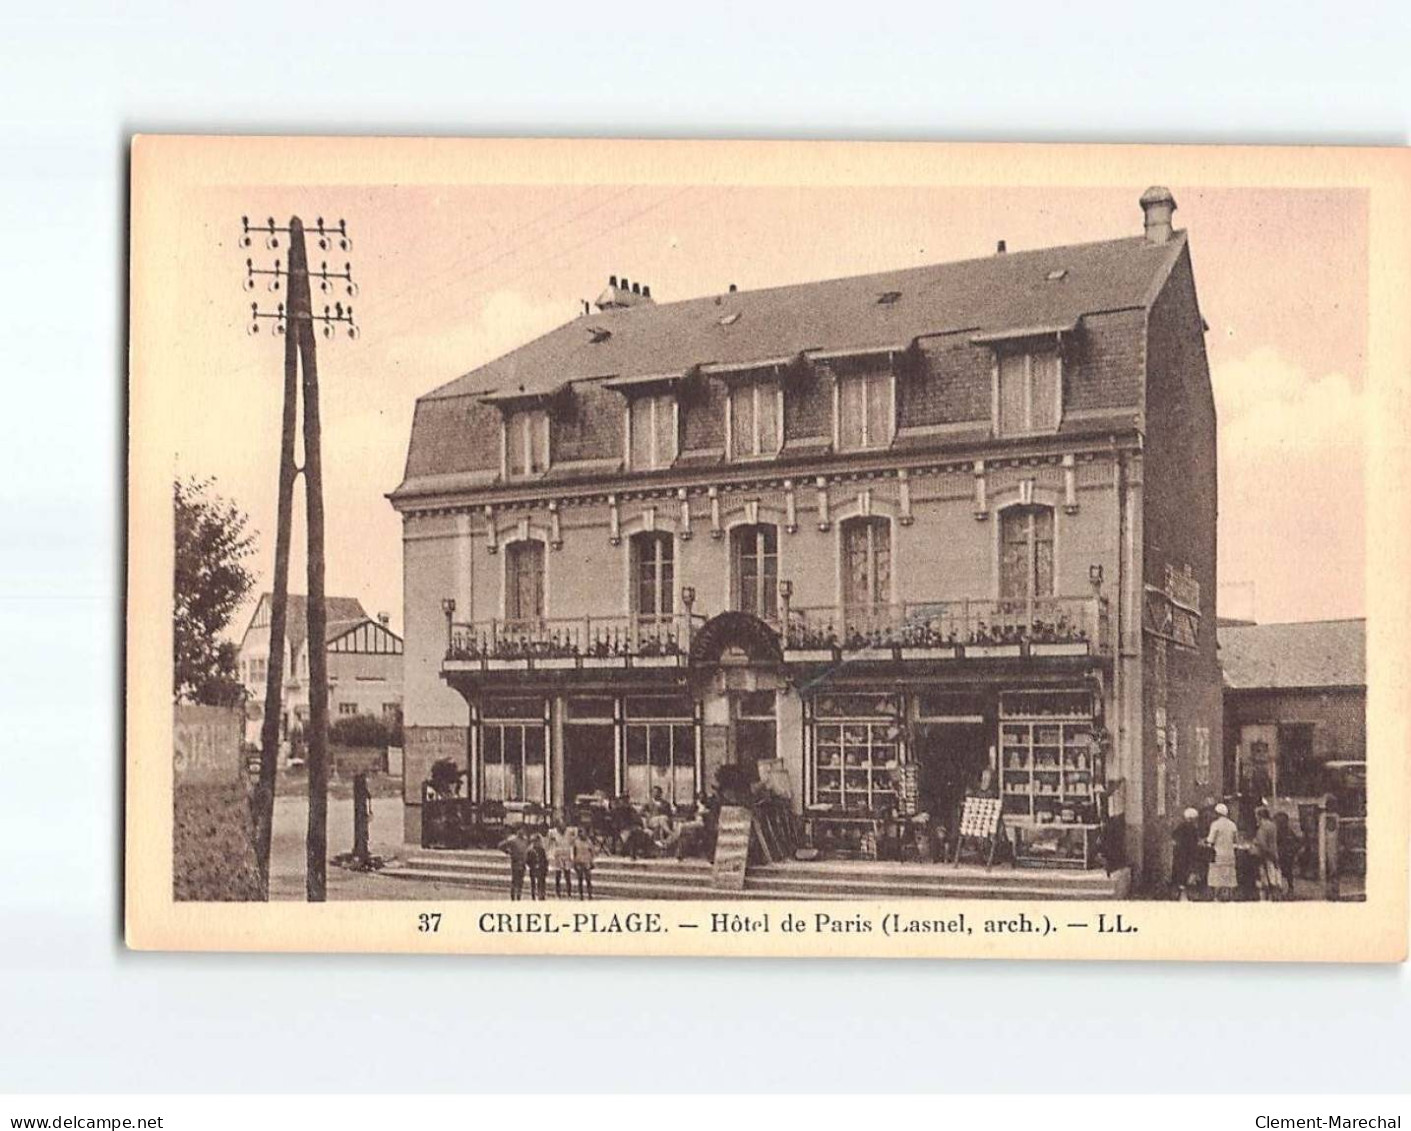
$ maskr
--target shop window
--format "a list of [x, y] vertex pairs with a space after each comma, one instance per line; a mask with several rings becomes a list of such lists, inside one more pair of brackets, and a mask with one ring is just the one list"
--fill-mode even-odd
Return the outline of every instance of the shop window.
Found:
[[814, 727], [814, 803], [840, 811], [877, 812], [894, 808], [897, 773], [899, 769], [900, 727], [895, 721], [856, 720], [851, 722], [815, 722]]
[[547, 802], [547, 728], [541, 713], [537, 719], [500, 719], [484, 721], [481, 730], [483, 799], [508, 802]]
[[549, 467], [549, 422], [547, 412], [541, 409], [512, 412], [508, 415], [504, 427], [505, 473], [511, 479], [543, 474]]
[[1094, 734], [1092, 695], [1082, 691], [1003, 692], [1000, 702], [1000, 789], [1005, 815], [1041, 823], [1094, 823], [1100, 819], [1099, 794], [1104, 778], [1101, 748]]
[[841, 529], [843, 561], [843, 603], [850, 627], [854, 616], [868, 617], [884, 608], [889, 603], [891, 586], [891, 554], [890, 541], [891, 523], [884, 517], [858, 517], [843, 521]]
[[768, 621], [777, 617], [778, 581], [778, 528], [770, 523], [735, 527], [731, 533], [732, 569], [732, 604], [735, 610], [750, 613]]
[[836, 437], [840, 450], [857, 450], [888, 446], [894, 436], [894, 377], [889, 371], [846, 375], [838, 378], [836, 409]]
[[697, 792], [697, 746], [693, 703], [688, 699], [669, 697], [629, 697], [625, 704], [627, 718], [624, 729], [627, 795], [634, 804], [643, 805], [652, 799], [654, 789], [661, 789], [665, 798], [674, 805], [685, 806], [694, 803]]
[[643, 532], [632, 537], [630, 547], [632, 563], [632, 610], [641, 625], [651, 626], [670, 619], [674, 606], [674, 539], [670, 534], [659, 532]]
[[358, 715], [358, 708], [356, 703], [340, 703], [338, 706], [338, 713], [340, 717], [351, 717]]
[[629, 444], [629, 466], [635, 470], [651, 470], [669, 467], [678, 455], [678, 433], [676, 401], [672, 395], [638, 396], [631, 401], [628, 412]]
[[1052, 508], [1038, 506], [1006, 508], [1001, 515], [999, 580], [1001, 601], [1030, 604], [1035, 600], [1052, 597], [1054, 592], [1054, 514]]
[[808, 724], [812, 736], [811, 792], [814, 804], [839, 812], [880, 812], [895, 809], [901, 757], [901, 736], [900, 703], [896, 697], [882, 694], [851, 693], [816, 697]]
[[525, 540], [509, 544], [505, 549], [505, 563], [506, 575], [504, 612], [507, 621], [527, 627], [536, 625], [544, 613], [544, 544], [536, 540]]
[[766, 381], [737, 386], [728, 390], [727, 399], [729, 455], [731, 459], [746, 459], [777, 454], [782, 445], [782, 391], [778, 382]]
[[1002, 436], [1051, 431], [1057, 428], [1061, 413], [1061, 367], [1057, 350], [1049, 349], [1032, 352], [1003, 352], [998, 356], [996, 379], [997, 433]]

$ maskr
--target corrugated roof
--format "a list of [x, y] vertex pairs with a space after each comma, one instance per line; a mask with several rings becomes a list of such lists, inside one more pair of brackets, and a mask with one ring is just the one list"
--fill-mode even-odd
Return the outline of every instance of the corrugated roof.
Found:
[[1352, 619], [1278, 624], [1223, 625], [1217, 630], [1226, 687], [1237, 690], [1366, 686], [1366, 620]]
[[[1022, 252], [880, 273], [586, 314], [427, 394], [423, 400], [479, 394], [546, 393], [569, 381], [685, 372], [699, 365], [732, 366], [796, 356], [804, 351], [887, 349], [925, 335], [964, 331], [997, 335], [1017, 328], [1071, 325], [1086, 314], [1148, 306], [1185, 244], [1183, 233], [1162, 245], [1150, 244], [1143, 236]], [[893, 301], [877, 301], [893, 291], [900, 295]]]

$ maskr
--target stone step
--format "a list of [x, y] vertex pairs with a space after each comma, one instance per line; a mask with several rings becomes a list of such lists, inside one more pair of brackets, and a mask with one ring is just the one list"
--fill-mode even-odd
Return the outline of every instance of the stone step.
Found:
[[[709, 883], [711, 875], [711, 864], [701, 860], [678, 861], [674, 859], [633, 861], [629, 858], [601, 857], [594, 863], [594, 877], [604, 876], [628, 880], [650, 878], [664, 878], [687, 883], [697, 881]], [[505, 878], [509, 873], [508, 861], [504, 854], [492, 851], [467, 850], [413, 853], [401, 865], [407, 869], [470, 872], [488, 872]]]
[[[1110, 876], [1103, 872], [1026, 869], [998, 866], [988, 870], [976, 865], [926, 865], [864, 861], [800, 862], [751, 867], [742, 893], [714, 889], [710, 864], [700, 860], [639, 860], [608, 857], [594, 868], [594, 893], [600, 898], [677, 899], [719, 899], [734, 898], [800, 900], [857, 899], [985, 899], [1104, 900], [1125, 897], [1129, 880], [1125, 869]], [[506, 893], [509, 872], [505, 856], [490, 849], [421, 853], [383, 870], [382, 875], [411, 880], [433, 880], [501, 896]]]
[[944, 865], [900, 866], [896, 868], [823, 868], [787, 864], [750, 867], [747, 882], [802, 887], [842, 886], [870, 890], [885, 890], [901, 887], [915, 888], [978, 889], [1007, 893], [1012, 890], [1070, 893], [1084, 897], [1110, 895], [1124, 885], [1123, 872], [1110, 876], [1100, 871], [1079, 871], [1065, 872], [997, 866], [990, 871], [974, 868], [952, 868]]
[[[594, 869], [593, 892], [596, 899], [611, 898], [660, 900], [675, 899], [705, 899], [713, 895], [708, 886], [673, 881], [654, 881], [647, 877], [626, 879], [601, 875]], [[508, 870], [502, 867], [498, 873], [475, 869], [436, 869], [428, 867], [410, 868], [403, 866], [390, 866], [379, 871], [379, 875], [405, 880], [441, 882], [503, 898], [508, 894]], [[552, 892], [551, 879], [547, 888]]]
[[814, 881], [792, 883], [785, 881], [757, 879], [747, 876], [744, 896], [758, 899], [807, 900], [865, 899], [875, 901], [897, 899], [961, 899], [1104, 900], [1117, 898], [1117, 893], [1112, 887], [1087, 889], [1049, 887], [1038, 885], [1015, 885], [996, 887], [953, 883], [941, 880], [924, 883], [890, 881], [867, 884], [850, 883], [830, 884]]

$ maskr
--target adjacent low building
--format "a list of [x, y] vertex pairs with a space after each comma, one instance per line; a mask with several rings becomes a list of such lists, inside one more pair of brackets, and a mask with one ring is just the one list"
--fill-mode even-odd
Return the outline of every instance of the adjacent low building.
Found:
[[[403, 640], [390, 629], [388, 615], [371, 618], [356, 597], [328, 597], [326, 601], [327, 632], [326, 639], [330, 721], [362, 714], [390, 720], [401, 717], [403, 695]], [[307, 723], [309, 710], [309, 643], [307, 637], [307, 598], [302, 595], [288, 595], [282, 712], [280, 734], [283, 742]], [[270, 594], [262, 594], [240, 643], [237, 673], [247, 692], [247, 741], [260, 741], [270, 648]]]
[[422, 784], [435, 760], [455, 761], [471, 799], [561, 808], [594, 791], [691, 804], [728, 764], [787, 793], [818, 845], [866, 853], [882, 822], [922, 807], [949, 824], [967, 792], [999, 796], [1010, 835], [1041, 861], [1132, 863], [1138, 876], [1165, 872], [1171, 823], [1188, 803], [1221, 790], [1221, 688], [1215, 637], [1216, 444], [1214, 410], [1188, 237], [1172, 227], [1173, 196], [1158, 188], [1141, 196], [1142, 230], [1122, 238], [822, 282], [658, 304], [648, 288], [616, 278], [583, 316], [417, 400], [404, 479], [389, 498], [403, 517], [406, 652], [406, 839], [419, 841]]
[[1362, 618], [1278, 624], [1222, 623], [1218, 633], [1225, 684], [1224, 756], [1230, 792], [1252, 798], [1317, 799], [1340, 790], [1342, 781], [1366, 761], [1366, 622]]

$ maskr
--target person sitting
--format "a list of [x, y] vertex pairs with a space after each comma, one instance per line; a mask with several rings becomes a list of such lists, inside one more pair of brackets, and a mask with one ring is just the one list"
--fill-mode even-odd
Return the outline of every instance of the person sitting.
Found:
[[646, 827], [657, 841], [664, 840], [670, 833], [673, 826], [673, 813], [671, 804], [665, 797], [662, 787], [653, 787], [651, 799], [646, 806]]
[[608, 811], [608, 850], [615, 855], [621, 855], [626, 847], [629, 831], [642, 828], [642, 819], [626, 794], [614, 798]]

